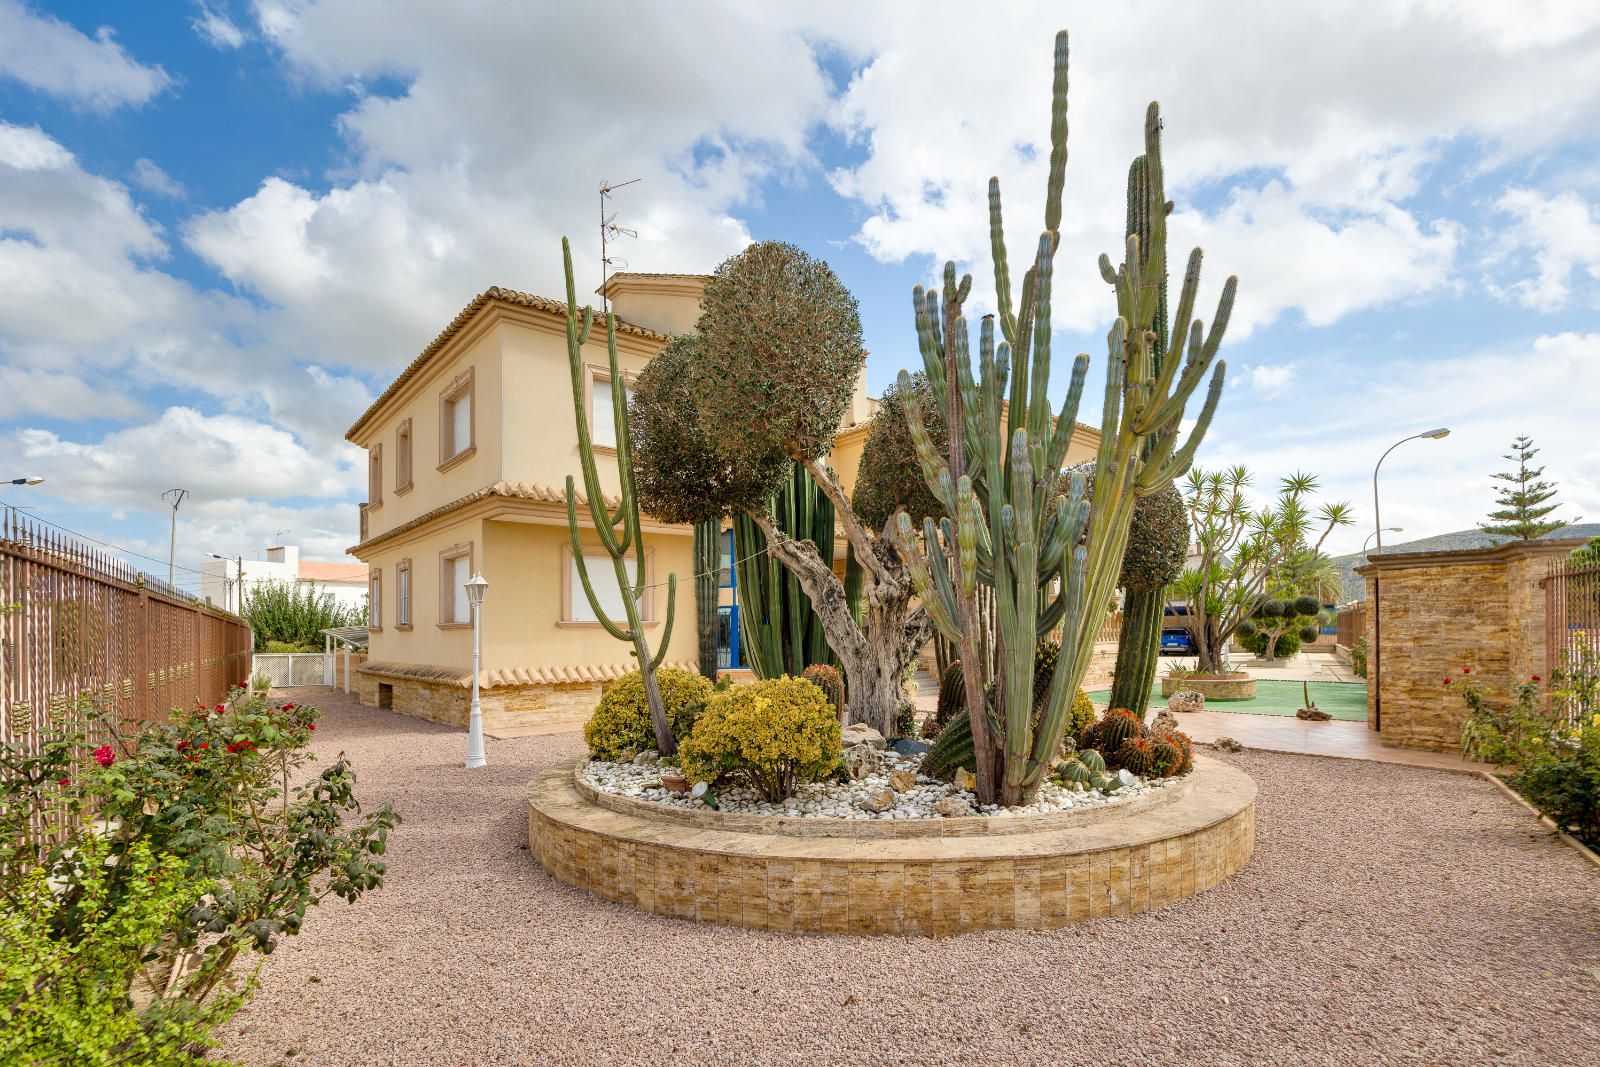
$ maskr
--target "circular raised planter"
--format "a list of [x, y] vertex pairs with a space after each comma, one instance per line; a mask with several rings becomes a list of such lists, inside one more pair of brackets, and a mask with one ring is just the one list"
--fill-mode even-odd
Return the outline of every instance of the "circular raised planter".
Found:
[[1178, 784], [1121, 803], [1044, 815], [908, 820], [805, 819], [673, 808], [598, 791], [576, 775], [581, 763], [563, 763], [539, 775], [528, 787], [530, 852], [553, 877], [605, 899], [679, 918], [785, 932], [943, 935], [981, 929], [1058, 927], [1089, 918], [1139, 913], [1211, 888], [1244, 866], [1252, 852], [1255, 785], [1246, 774], [1212, 759], [1197, 756], [1195, 771]]
[[1253, 699], [1256, 695], [1256, 679], [1243, 671], [1225, 675], [1215, 675], [1161, 676], [1161, 695], [1166, 698], [1181, 690], [1192, 690], [1202, 693], [1208, 701], [1220, 701]]

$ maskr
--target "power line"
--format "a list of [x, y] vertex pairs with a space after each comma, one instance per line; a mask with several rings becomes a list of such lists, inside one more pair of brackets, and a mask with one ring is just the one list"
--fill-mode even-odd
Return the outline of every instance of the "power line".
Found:
[[[28, 512], [28, 518], [32, 521], [121, 554], [134, 557], [158, 564], [167, 564], [167, 560], [150, 556], [66, 527], [38, 516], [31, 508]], [[204, 577], [204, 571], [177, 564], [176, 569]], [[0, 501], [0, 505], [18, 510], [24, 510], [4, 501]]]

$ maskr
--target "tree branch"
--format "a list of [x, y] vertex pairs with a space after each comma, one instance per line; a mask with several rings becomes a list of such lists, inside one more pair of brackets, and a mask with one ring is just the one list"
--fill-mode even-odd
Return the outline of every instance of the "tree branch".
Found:
[[892, 581], [893, 577], [878, 554], [878, 545], [855, 514], [848, 498], [832, 472], [819, 458], [806, 462], [806, 468], [823, 492], [834, 506], [836, 515], [842, 524], [847, 539], [854, 548], [857, 558], [869, 576], [878, 581]]

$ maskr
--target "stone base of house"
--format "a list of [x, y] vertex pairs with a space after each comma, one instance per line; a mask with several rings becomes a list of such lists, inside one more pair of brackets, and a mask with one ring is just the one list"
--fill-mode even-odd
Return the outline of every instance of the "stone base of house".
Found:
[[[555, 684], [537, 683], [497, 685], [479, 690], [485, 732], [491, 735], [501, 732], [538, 733], [581, 729], [610, 683], [609, 679]], [[355, 673], [355, 687], [362, 704], [393, 710], [398, 713], [465, 729], [468, 723], [471, 695], [470, 685], [457, 678], [417, 677], [418, 668], [406, 668], [406, 673], [378, 666], [358, 668]]]

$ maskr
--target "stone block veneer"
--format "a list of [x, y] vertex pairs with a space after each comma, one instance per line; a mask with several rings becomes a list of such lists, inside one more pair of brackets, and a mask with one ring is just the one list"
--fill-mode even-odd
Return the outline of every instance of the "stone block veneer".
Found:
[[1163, 675], [1161, 679], [1161, 693], [1163, 697], [1168, 697], [1181, 690], [1192, 690], [1202, 693], [1208, 701], [1246, 700], [1256, 697], [1256, 679], [1246, 676], [1235, 678], [1208, 678], [1187, 676], [1179, 677]]
[[530, 853], [556, 878], [610, 901], [685, 919], [785, 932], [924, 935], [939, 936], [983, 929], [1056, 927], [1091, 918], [1139, 913], [1219, 885], [1247, 862], [1253, 850], [1255, 785], [1242, 771], [1201, 756], [1193, 775], [1167, 802], [1137, 803], [1024, 818], [884, 821], [864, 822], [859, 837], [843, 824], [819, 828], [820, 820], [749, 817], [761, 830], [720, 828], [752, 823], [638, 813], [641, 804], [603, 805], [576, 784], [573, 762], [557, 766], [536, 777], [528, 789]]

